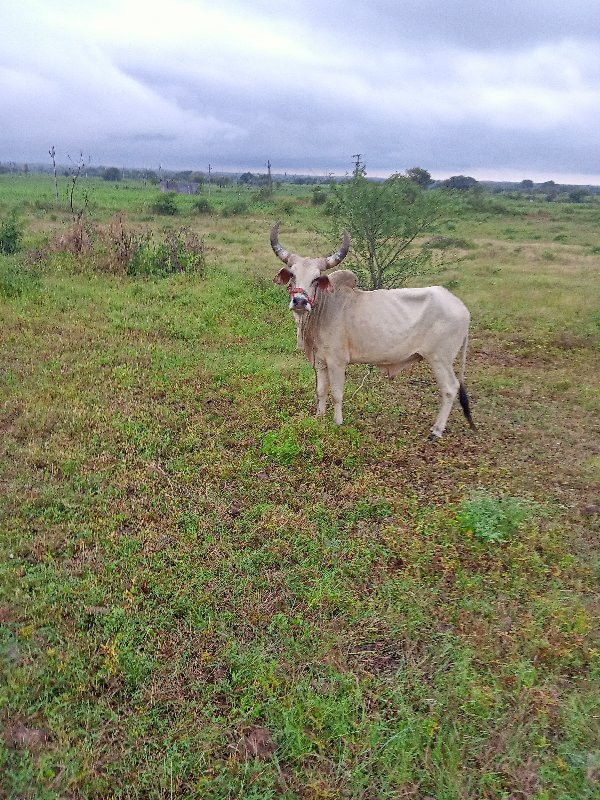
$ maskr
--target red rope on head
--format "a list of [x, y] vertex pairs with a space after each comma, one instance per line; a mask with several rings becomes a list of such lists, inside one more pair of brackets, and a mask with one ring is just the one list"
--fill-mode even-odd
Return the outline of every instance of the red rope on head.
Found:
[[291, 288], [291, 286], [288, 290], [290, 297], [292, 297], [296, 294], [300, 294], [304, 295], [311, 306], [314, 306], [316, 302], [316, 294], [311, 298], [307, 291], [300, 287]]

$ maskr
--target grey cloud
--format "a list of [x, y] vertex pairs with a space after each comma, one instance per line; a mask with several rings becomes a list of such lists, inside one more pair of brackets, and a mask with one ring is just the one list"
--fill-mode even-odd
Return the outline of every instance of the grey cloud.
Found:
[[117, 142], [119, 141], [135, 143], [174, 142], [178, 138], [174, 135], [169, 135], [157, 133], [140, 133], [125, 135], [118, 133], [109, 134], [108, 134], [107, 138]]
[[266, 0], [212, 4], [171, 2], [168, 16], [155, 14], [158, 7], [135, 0], [92, 2], [68, 17], [69, 26], [60, 27], [62, 0], [54, 15], [33, 0], [11, 7], [12, 31], [0, 56], [0, 86], [6, 116], [3, 159], [38, 160], [47, 152], [49, 136], [58, 144], [91, 152], [95, 161], [182, 167], [209, 163], [261, 170], [268, 159], [287, 169], [343, 172], [351, 167], [351, 154], [361, 151], [371, 172], [389, 172], [418, 164], [434, 172], [452, 169], [595, 172], [600, 154], [594, 131], [600, 108], [600, 3], [582, 1], [568, 8], [554, 0], [522, 0], [493, 5], [474, 0], [422, 0], [321, 3]]
[[600, 29], [600, 5], [594, 0], [579, 0], [575, 3], [566, 3], [562, 0], [506, 0], [494, 3], [478, 0], [371, 0], [373, 2], [334, 0], [322, 5], [318, 0], [303, 3], [272, 1], [258, 4], [272, 13], [279, 13], [310, 25], [317, 18], [322, 27], [332, 32], [332, 48], [349, 40], [385, 47], [390, 43], [409, 44], [418, 49], [432, 44], [480, 50], [501, 48], [511, 49], [570, 38], [595, 39]]

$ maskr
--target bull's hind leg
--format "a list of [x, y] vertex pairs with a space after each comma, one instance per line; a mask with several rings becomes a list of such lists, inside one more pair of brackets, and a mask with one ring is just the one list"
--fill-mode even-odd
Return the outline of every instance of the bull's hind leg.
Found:
[[440, 393], [442, 402], [440, 409], [429, 437], [432, 441], [438, 439], [444, 432], [451, 409], [459, 389], [459, 382], [453, 370], [452, 365], [447, 362], [435, 359], [430, 361]]
[[326, 413], [327, 399], [330, 383], [327, 365], [323, 361], [317, 360], [315, 362], [316, 383], [317, 401], [317, 413], [320, 417]]

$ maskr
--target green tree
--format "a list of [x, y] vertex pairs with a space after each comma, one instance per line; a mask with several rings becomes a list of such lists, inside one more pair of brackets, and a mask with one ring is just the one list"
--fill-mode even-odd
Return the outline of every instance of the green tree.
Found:
[[443, 182], [443, 186], [446, 188], [458, 190], [469, 190], [479, 186], [478, 181], [470, 176], [459, 175], [457, 176], [452, 176]]
[[420, 237], [432, 228], [441, 216], [449, 212], [452, 201], [441, 192], [425, 191], [406, 176], [396, 174], [381, 183], [368, 180], [362, 170], [355, 170], [353, 177], [346, 183], [331, 187], [331, 197], [328, 205], [337, 233], [342, 228], [348, 229], [351, 240], [351, 249], [348, 260], [350, 266], [356, 271], [361, 287], [371, 289], [401, 287], [412, 276], [430, 271], [434, 255], [431, 248], [425, 246]]
[[574, 189], [569, 192], [568, 197], [569, 201], [573, 203], [582, 203], [587, 195], [586, 189], [582, 188], [577, 188], [579, 189]]
[[103, 180], [108, 181], [113, 181], [113, 182], [121, 180], [122, 176], [121, 170], [115, 167], [110, 167], [105, 169], [102, 176]]
[[431, 175], [427, 170], [419, 167], [412, 167], [406, 171], [406, 177], [423, 188], [429, 187], [433, 182]]

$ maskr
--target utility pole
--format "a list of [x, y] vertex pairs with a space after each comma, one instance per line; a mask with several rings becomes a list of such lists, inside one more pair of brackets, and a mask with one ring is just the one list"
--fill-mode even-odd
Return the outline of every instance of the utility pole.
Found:
[[208, 167], [208, 194], [210, 197], [211, 189], [211, 165], [209, 162]]
[[54, 177], [55, 195], [55, 203], [57, 206], [59, 201], [58, 190], [56, 163], [55, 157], [56, 155], [55, 146], [53, 144], [49, 151], [49, 154], [52, 160], [53, 166]]
[[354, 177], [356, 177], [363, 172], [364, 167], [360, 160], [363, 154], [353, 154], [352, 157], [355, 161], [355, 165], [353, 173]]
[[268, 191], [269, 195], [272, 195], [273, 191], [272, 179], [271, 170], [271, 164], [270, 160], [267, 161], [268, 175], [268, 182], [267, 180]]

